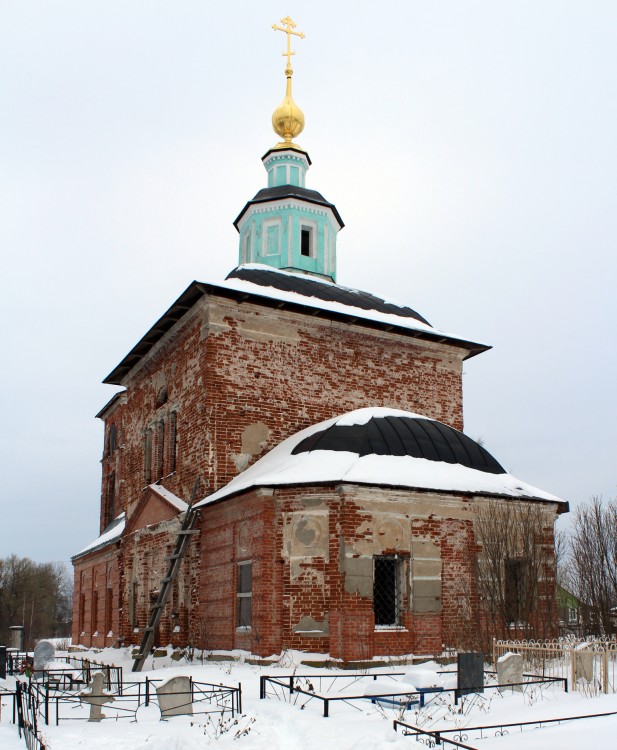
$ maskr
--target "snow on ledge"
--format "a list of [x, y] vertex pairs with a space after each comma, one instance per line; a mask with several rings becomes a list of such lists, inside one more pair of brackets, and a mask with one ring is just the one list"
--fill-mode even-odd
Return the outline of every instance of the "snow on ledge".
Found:
[[520, 480], [508, 473], [493, 474], [460, 465], [409, 456], [381, 455], [372, 454], [361, 456], [354, 452], [316, 450], [293, 454], [293, 449], [306, 438], [335, 424], [347, 425], [364, 424], [374, 417], [407, 417], [431, 419], [425, 416], [390, 408], [376, 407], [359, 409], [312, 426], [298, 432], [285, 440], [218, 491], [196, 503], [195, 507], [200, 507], [253, 488], [344, 482], [356, 484], [487, 495], [563, 503], [562, 499]]
[[115, 541], [121, 536], [124, 531], [126, 522], [126, 515], [123, 511], [116, 519], [110, 523], [99, 537], [93, 541], [74, 556], [74, 558], [96, 549], [101, 548]]
[[188, 508], [188, 503], [178, 497], [170, 491], [158, 484], [149, 484], [148, 488], [172, 505], [179, 511], [182, 512]]

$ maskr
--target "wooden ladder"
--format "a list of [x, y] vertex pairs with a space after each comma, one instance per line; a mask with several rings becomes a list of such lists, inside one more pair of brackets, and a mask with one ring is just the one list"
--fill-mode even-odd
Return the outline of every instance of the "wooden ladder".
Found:
[[151, 611], [149, 623], [144, 630], [138, 653], [134, 658], [132, 672], [140, 672], [151, 649], [156, 631], [161, 619], [164, 607], [168, 600], [171, 592], [173, 583], [177, 576], [192, 536], [200, 533], [194, 527], [197, 519], [198, 511], [192, 507], [201, 481], [197, 478], [194, 484], [189, 505], [185, 513], [183, 522], [178, 534], [174, 550], [172, 554], [166, 558], [170, 561], [164, 578], [162, 579], [158, 597]]

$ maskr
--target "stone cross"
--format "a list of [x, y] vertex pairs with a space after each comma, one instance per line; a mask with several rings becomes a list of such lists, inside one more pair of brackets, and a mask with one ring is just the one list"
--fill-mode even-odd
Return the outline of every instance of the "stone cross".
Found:
[[94, 722], [100, 722], [105, 716], [102, 712], [102, 706], [107, 703], [111, 703], [115, 701], [114, 697], [103, 690], [105, 678], [103, 672], [95, 672], [87, 690], [80, 692], [79, 695], [81, 702], [90, 703], [90, 712], [89, 721]]

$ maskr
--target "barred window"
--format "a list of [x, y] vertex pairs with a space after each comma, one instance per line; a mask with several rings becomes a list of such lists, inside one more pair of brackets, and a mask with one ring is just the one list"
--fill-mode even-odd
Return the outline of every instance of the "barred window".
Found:
[[402, 575], [402, 559], [392, 556], [374, 556], [373, 605], [376, 626], [387, 626], [400, 625], [402, 621], [403, 608], [401, 579]]
[[236, 623], [237, 627], [247, 628], [252, 626], [252, 561], [238, 563], [237, 568], [237, 614]]

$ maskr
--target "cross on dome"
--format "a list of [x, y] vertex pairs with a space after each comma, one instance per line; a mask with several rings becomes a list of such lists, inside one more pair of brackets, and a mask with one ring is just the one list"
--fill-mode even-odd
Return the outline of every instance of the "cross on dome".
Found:
[[281, 24], [285, 24], [285, 28], [281, 27], [274, 23], [272, 27], [276, 32], [276, 30], [284, 32], [287, 36], [287, 51], [282, 53], [282, 55], [287, 57], [287, 65], [286, 72], [288, 68], [291, 75], [291, 56], [297, 54], [291, 50], [291, 36], [294, 35], [303, 39], [305, 36], [303, 32], [294, 31], [296, 24], [289, 15], [283, 19], [281, 19]]

